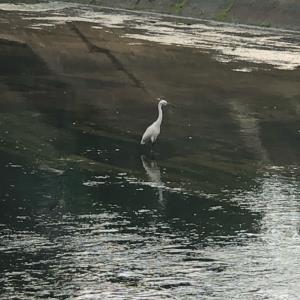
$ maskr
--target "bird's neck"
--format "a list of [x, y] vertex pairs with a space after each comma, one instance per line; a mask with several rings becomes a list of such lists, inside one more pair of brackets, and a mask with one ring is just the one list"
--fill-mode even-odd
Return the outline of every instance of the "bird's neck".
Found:
[[157, 117], [156, 123], [160, 126], [162, 122], [162, 116], [163, 116], [161, 104], [158, 104], [158, 119]]

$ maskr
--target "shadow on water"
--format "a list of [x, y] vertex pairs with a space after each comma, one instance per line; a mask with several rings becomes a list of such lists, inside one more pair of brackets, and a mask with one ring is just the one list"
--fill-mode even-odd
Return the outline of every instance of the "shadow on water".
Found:
[[[95, 44], [104, 43], [123, 64], [119, 69], [101, 52], [89, 52], [69, 26], [59, 26], [52, 32], [33, 33], [28, 29], [29, 43], [0, 41], [1, 87], [0, 112], [0, 233], [0, 292], [5, 299], [27, 298], [124, 299], [166, 299], [175, 294], [181, 299], [195, 299], [201, 297], [240, 299], [240, 295], [254, 296], [284, 295], [284, 290], [276, 291], [276, 282], [290, 282], [291, 295], [297, 291], [295, 279], [299, 278], [298, 264], [289, 259], [287, 253], [295, 253], [299, 243], [299, 172], [297, 167], [299, 146], [296, 96], [300, 95], [299, 86], [291, 78], [297, 74], [275, 71], [270, 75], [263, 71], [252, 74], [236, 74], [229, 66], [210, 60], [209, 55], [171, 46], [143, 45], [141, 50], [129, 47], [130, 41], [114, 39], [104, 31], [95, 40]], [[165, 109], [163, 128], [155, 158], [139, 146], [140, 134], [157, 114], [156, 104], [144, 90], [144, 84], [153, 95], [163, 94], [181, 109]], [[79, 29], [91, 34], [90, 24], [78, 23]], [[133, 84], [129, 72], [143, 83], [142, 88]], [[285, 97], [278, 85], [291, 93]], [[292, 277], [286, 268], [292, 268], [296, 277]]]

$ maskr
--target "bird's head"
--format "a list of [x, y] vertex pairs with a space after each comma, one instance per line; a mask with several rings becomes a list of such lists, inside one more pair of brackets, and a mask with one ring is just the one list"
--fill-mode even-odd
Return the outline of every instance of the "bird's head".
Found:
[[167, 101], [161, 98], [158, 98], [159, 103], [161, 106], [165, 106], [169, 103]]
[[165, 106], [169, 103], [165, 100], [161, 100], [160, 103], [162, 106]]

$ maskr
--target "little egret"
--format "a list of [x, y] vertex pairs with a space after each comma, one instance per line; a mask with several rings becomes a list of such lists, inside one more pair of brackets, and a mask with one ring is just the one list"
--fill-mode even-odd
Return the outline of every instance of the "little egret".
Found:
[[168, 102], [164, 100], [160, 100], [158, 104], [158, 116], [157, 120], [148, 127], [144, 133], [141, 140], [141, 144], [143, 145], [150, 141], [151, 141], [152, 145], [154, 144], [157, 138], [160, 133], [160, 129], [162, 121], [163, 114], [162, 111], [162, 106], [166, 106], [168, 103]]

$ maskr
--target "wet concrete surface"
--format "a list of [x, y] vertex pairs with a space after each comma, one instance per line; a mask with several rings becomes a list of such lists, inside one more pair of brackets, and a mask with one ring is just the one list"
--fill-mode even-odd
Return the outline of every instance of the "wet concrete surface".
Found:
[[[299, 12], [300, 6], [298, 1], [290, 0], [270, 0], [266, 1], [252, 0], [217, 0], [213, 1], [207, 0], [163, 0], [165, 1], [156, 0], [77, 0], [76, 3], [89, 4], [131, 10], [137, 10], [149, 12], [169, 14], [178, 16], [191, 17], [228, 22], [244, 24], [250, 24], [265, 27], [287, 28], [297, 30], [300, 28], [299, 17]], [[35, 3], [36, 1], [27, 0], [27, 2]]]
[[[299, 36], [293, 32], [262, 32], [258, 29], [235, 28], [231, 36], [253, 34], [268, 36], [273, 40], [289, 38], [289, 47], [281, 49], [283, 55], [291, 51], [293, 55], [276, 63], [269, 56], [259, 60], [224, 58], [218, 60], [220, 53], [180, 41], [175, 45], [162, 39], [171, 33], [165, 30], [165, 21], [175, 36], [182, 30], [182, 24], [177, 21], [157, 17], [157, 30], [165, 31], [154, 42], [152, 32], [135, 27], [142, 17], [86, 7], [76, 8], [15, 11], [0, 10], [0, 53], [1, 117], [0, 121], [1, 183], [1, 244], [0, 249], [1, 299], [27, 299], [31, 297], [57, 299], [200, 299], [250, 299], [262, 297], [268, 299], [298, 299], [299, 266], [295, 259], [299, 251], [299, 123], [300, 70], [295, 60], [288, 61], [299, 49]], [[162, 132], [154, 154], [139, 145], [142, 132], [156, 117], [158, 96], [163, 96], [178, 108], [165, 108]], [[86, 11], [98, 15], [92, 20], [78, 20]], [[219, 30], [221, 24], [203, 24]], [[144, 31], [146, 37], [138, 39], [136, 35]]]

